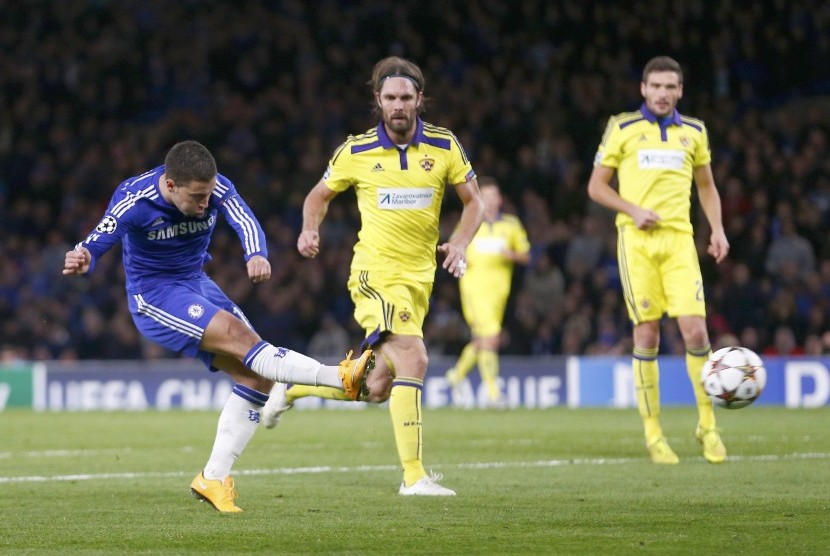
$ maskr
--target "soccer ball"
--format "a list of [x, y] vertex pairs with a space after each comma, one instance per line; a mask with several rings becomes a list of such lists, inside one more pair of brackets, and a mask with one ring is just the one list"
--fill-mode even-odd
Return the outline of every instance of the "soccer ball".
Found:
[[756, 353], [749, 349], [742, 347], [725, 347], [714, 352], [703, 366], [701, 373], [701, 380], [704, 389], [714, 404], [718, 406], [730, 409], [737, 409], [750, 405], [760, 396], [766, 384], [767, 375], [761, 359]]

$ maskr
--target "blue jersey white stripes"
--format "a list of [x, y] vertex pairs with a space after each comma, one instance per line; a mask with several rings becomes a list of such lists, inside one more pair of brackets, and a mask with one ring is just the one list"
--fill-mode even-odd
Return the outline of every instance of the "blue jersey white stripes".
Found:
[[126, 287], [129, 293], [139, 293], [171, 281], [192, 279], [201, 275], [203, 266], [212, 257], [206, 252], [220, 211], [240, 238], [246, 261], [255, 255], [268, 256], [264, 233], [254, 214], [237, 192], [233, 182], [219, 173], [208, 207], [203, 215], [196, 217], [187, 217], [162, 197], [159, 181], [164, 172], [164, 166], [160, 166], [141, 175], [130, 178], [118, 186], [103, 217], [95, 229], [78, 245], [87, 248], [92, 254], [91, 272], [96, 260], [117, 243], [123, 241], [123, 260], [127, 281]]

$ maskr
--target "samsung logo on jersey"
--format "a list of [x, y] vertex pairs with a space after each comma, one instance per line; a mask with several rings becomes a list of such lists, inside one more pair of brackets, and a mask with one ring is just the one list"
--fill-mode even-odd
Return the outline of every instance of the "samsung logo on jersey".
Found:
[[678, 170], [683, 168], [685, 163], [686, 157], [686, 152], [681, 150], [661, 149], [643, 149], [638, 152], [638, 161], [640, 169], [669, 169]]
[[207, 221], [193, 221], [183, 222], [170, 226], [156, 230], [149, 231], [147, 235], [147, 240], [161, 240], [168, 239], [182, 235], [197, 233], [209, 230], [215, 222], [215, 217], [211, 216]]
[[431, 206], [433, 201], [434, 191], [430, 188], [382, 188], [377, 190], [377, 198], [378, 208], [386, 210], [396, 210], [419, 209], [427, 208]]

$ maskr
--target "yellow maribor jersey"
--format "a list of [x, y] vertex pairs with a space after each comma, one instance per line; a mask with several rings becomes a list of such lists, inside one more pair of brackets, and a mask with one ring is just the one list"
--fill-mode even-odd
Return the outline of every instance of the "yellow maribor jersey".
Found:
[[[639, 111], [619, 114], [610, 118], [594, 161], [595, 166], [604, 166], [616, 169], [620, 195], [623, 199], [645, 208], [653, 210], [662, 218], [658, 225], [692, 233], [690, 218], [690, 195], [694, 168], [711, 163], [711, 156], [708, 135], [702, 121], [682, 115], [675, 110], [673, 114], [661, 120], [643, 105]], [[619, 212], [616, 221], [617, 227], [634, 223], [626, 213]]]
[[325, 184], [338, 193], [354, 186], [362, 221], [351, 269], [392, 271], [403, 268], [413, 279], [432, 282], [434, 277], [441, 205], [446, 186], [462, 184], [474, 178], [475, 174], [463, 149], [454, 135], [446, 129], [424, 122], [419, 117], [415, 135], [410, 145], [400, 146], [394, 144], [381, 124], [363, 134], [349, 137], [334, 153], [324, 176]]
[[516, 216], [508, 214], [500, 214], [498, 218], [492, 222], [484, 221], [468, 247], [466, 253], [468, 267], [462, 281], [474, 284], [481, 283], [482, 287], [493, 283], [506, 284], [509, 291], [514, 263], [502, 255], [506, 249], [518, 253], [527, 253], [531, 249], [525, 229]]

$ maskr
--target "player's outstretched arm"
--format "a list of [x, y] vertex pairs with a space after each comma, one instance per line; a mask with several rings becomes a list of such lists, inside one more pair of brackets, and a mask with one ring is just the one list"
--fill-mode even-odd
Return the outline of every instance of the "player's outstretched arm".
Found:
[[64, 268], [62, 272], [63, 275], [82, 275], [87, 273], [89, 269], [92, 257], [90, 251], [84, 247], [79, 247], [67, 252], [65, 256], [65, 261]]

